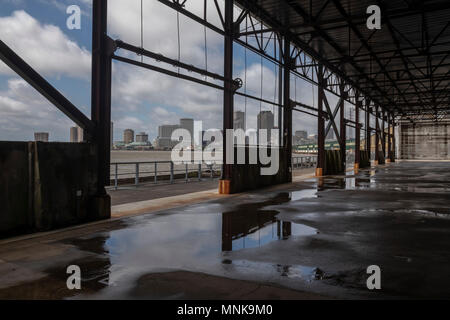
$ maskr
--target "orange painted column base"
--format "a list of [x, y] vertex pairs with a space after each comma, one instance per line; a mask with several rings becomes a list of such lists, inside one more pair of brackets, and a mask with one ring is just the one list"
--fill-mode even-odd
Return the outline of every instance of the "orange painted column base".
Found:
[[354, 173], [357, 174], [359, 170], [359, 163], [355, 163], [354, 166]]
[[377, 166], [378, 166], [378, 160], [374, 160], [374, 165]]
[[229, 180], [219, 180], [219, 194], [229, 194], [231, 193], [231, 189], [230, 184], [231, 186], [231, 181]]
[[315, 174], [318, 178], [319, 177], [323, 176], [323, 168], [316, 168]]

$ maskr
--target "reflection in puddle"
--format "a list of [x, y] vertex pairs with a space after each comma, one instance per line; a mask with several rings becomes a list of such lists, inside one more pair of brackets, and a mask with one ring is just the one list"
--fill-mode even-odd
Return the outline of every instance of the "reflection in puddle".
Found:
[[298, 265], [285, 265], [262, 262], [258, 262], [246, 260], [232, 260], [226, 259], [221, 262], [225, 265], [225, 269], [229, 272], [244, 274], [249, 274], [253, 273], [257, 270], [259, 274], [267, 277], [276, 276], [280, 276], [295, 279], [301, 279], [307, 281], [319, 280], [324, 277], [324, 273], [321, 269], [313, 267]]
[[291, 201], [296, 201], [301, 200], [307, 198], [317, 198], [317, 190], [315, 189], [307, 189], [303, 190], [290, 192], [290, 197]]
[[105, 262], [86, 276], [85, 282], [97, 281], [105, 287], [101, 294], [111, 294], [131, 287], [139, 276], [144, 274], [182, 270], [232, 276], [230, 269], [242, 273], [250, 272], [263, 275], [268, 274], [278, 277], [299, 278], [307, 280], [321, 278], [316, 269], [302, 266], [287, 266], [261, 262], [232, 260], [227, 264], [226, 256], [233, 251], [247, 250], [264, 246], [277, 241], [286, 241], [290, 238], [312, 236], [318, 233], [316, 229], [309, 226], [277, 219], [279, 212], [273, 209], [277, 205], [307, 198], [316, 197], [316, 188], [297, 191], [278, 193], [262, 201], [246, 202], [233, 207], [232, 211], [221, 212], [223, 207], [208, 204], [196, 206], [182, 213], [145, 215], [126, 219], [126, 227], [89, 237], [76, 238], [67, 243], [75, 246], [84, 251], [95, 253], [90, 259], [94, 261], [100, 259]]

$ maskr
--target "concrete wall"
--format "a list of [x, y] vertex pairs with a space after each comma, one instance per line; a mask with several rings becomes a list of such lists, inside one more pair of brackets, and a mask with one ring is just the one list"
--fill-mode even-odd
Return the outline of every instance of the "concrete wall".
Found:
[[323, 175], [334, 175], [343, 174], [345, 173], [345, 169], [344, 165], [342, 161], [341, 152], [340, 150], [325, 150], [325, 169], [324, 167]]
[[29, 143], [25, 142], [0, 142], [0, 201], [1, 205], [0, 214], [0, 237], [29, 232], [32, 230], [32, 211], [33, 211], [31, 198], [32, 196], [31, 187], [32, 181], [30, 173], [29, 148]]
[[450, 159], [450, 123], [442, 122], [436, 123], [415, 123], [417, 124], [405, 123], [401, 124], [400, 133], [400, 153], [399, 155], [401, 159], [448, 160]]
[[0, 200], [2, 204], [2, 209], [0, 213], [0, 238], [31, 232], [44, 231], [108, 217], [109, 213], [98, 211], [98, 202], [95, 197], [97, 177], [95, 165], [96, 161], [95, 147], [86, 143], [54, 143], [32, 142], [0, 142]]
[[[274, 175], [261, 175], [261, 167], [269, 167], [269, 165], [264, 166], [260, 164], [259, 153], [255, 147], [254, 149], [258, 154], [258, 159], [257, 164], [238, 164], [234, 165], [232, 175], [233, 175], [230, 187], [231, 193], [236, 193], [248, 190], [262, 188], [267, 186], [290, 182], [292, 178], [291, 175], [291, 168], [286, 167], [286, 150], [282, 148], [275, 148], [270, 150], [273, 152], [277, 152], [279, 156], [279, 165], [278, 172]], [[249, 155], [249, 147], [245, 147], [246, 161], [248, 163]], [[237, 147], [235, 150], [235, 163], [237, 163]]]

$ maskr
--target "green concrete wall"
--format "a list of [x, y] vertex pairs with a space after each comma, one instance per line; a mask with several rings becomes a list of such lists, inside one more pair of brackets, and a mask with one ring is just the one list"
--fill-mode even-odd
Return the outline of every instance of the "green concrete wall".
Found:
[[0, 164], [1, 168], [0, 181], [0, 200], [3, 208], [0, 213], [0, 238], [26, 233], [50, 230], [99, 219], [106, 217], [104, 213], [98, 212], [98, 202], [95, 197], [97, 176], [96, 171], [96, 152], [94, 147], [87, 143], [0, 142]]

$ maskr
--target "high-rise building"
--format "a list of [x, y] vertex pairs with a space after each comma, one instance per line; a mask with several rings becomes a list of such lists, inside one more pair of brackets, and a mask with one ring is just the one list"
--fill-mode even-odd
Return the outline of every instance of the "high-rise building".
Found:
[[258, 142], [259, 140], [259, 130], [262, 129], [266, 129], [267, 131], [267, 143], [270, 143], [271, 139], [271, 129], [274, 129], [274, 114], [270, 111], [261, 111], [258, 115], [257, 119], [258, 133]]
[[136, 135], [136, 142], [141, 143], [147, 143], [148, 141], [148, 134], [144, 133], [146, 132], [142, 132], [137, 134]]
[[124, 135], [123, 139], [125, 144], [128, 144], [134, 142], [134, 131], [131, 129], [127, 129], [125, 130], [124, 131]]
[[83, 142], [84, 134], [84, 133], [83, 129], [77, 126], [75, 127], [71, 127], [70, 130], [70, 142], [75, 143]]
[[35, 132], [34, 135], [35, 141], [46, 142], [50, 141], [49, 140], [49, 133], [47, 132]]
[[180, 128], [180, 126], [178, 125], [162, 125], [158, 127], [158, 137], [161, 138], [171, 138], [172, 134], [175, 130]]
[[191, 141], [192, 140], [194, 139], [193, 135], [194, 127], [194, 120], [189, 118], [182, 118], [184, 119], [180, 119], [180, 128], [185, 129], [190, 132], [191, 137]]
[[175, 141], [172, 141], [172, 134], [175, 130], [180, 128], [180, 126], [178, 125], [162, 125], [158, 127], [158, 136], [155, 141], [155, 147], [159, 149], [173, 148], [172, 147], [177, 144], [176, 143]]
[[234, 114], [234, 129], [241, 129], [245, 131], [246, 129], [245, 113], [241, 111], [235, 111]]
[[326, 140], [335, 140], [335, 136], [333, 128], [331, 128], [326, 138]]
[[306, 130], [298, 130], [296, 131], [295, 132], [295, 136], [299, 139], [304, 139], [306, 140], [308, 136], [308, 134]]

